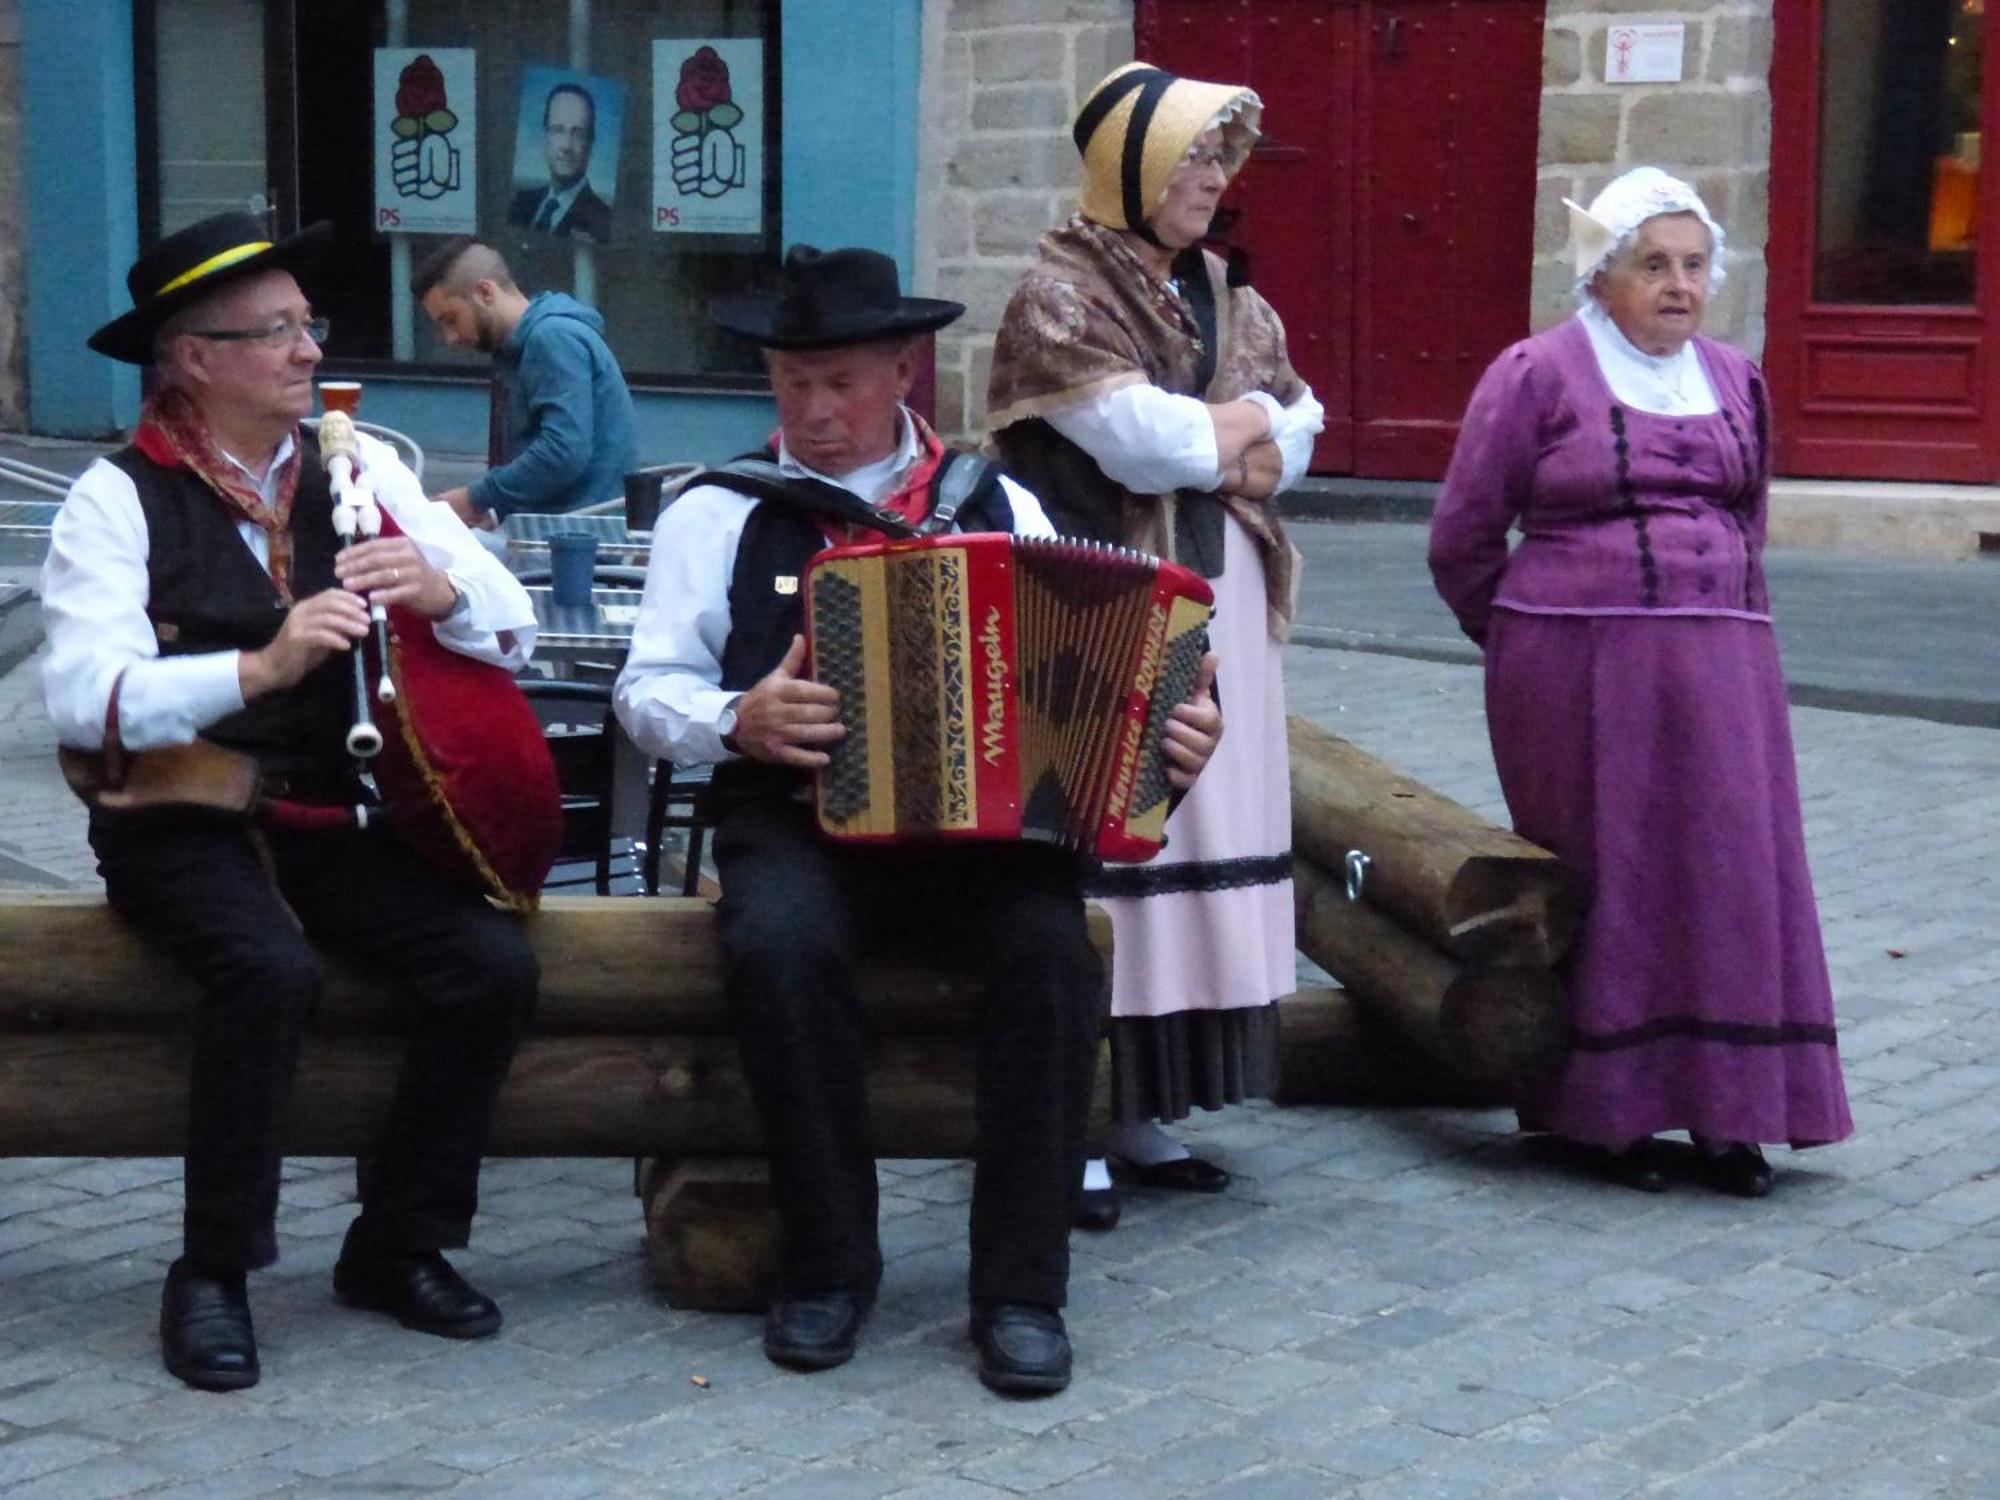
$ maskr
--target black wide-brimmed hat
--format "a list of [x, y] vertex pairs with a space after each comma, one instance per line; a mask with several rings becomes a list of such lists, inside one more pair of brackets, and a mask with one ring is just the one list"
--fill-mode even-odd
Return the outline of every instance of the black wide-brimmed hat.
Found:
[[139, 258], [128, 272], [127, 283], [134, 307], [100, 328], [86, 341], [92, 350], [123, 362], [143, 365], [152, 362], [154, 334], [173, 313], [230, 282], [263, 271], [278, 269], [301, 273], [317, 264], [331, 240], [331, 224], [322, 220], [289, 237], [271, 241], [261, 219], [241, 212], [208, 217], [173, 233]]
[[787, 251], [777, 290], [768, 294], [717, 298], [709, 313], [713, 323], [765, 347], [796, 350], [833, 348], [940, 328], [964, 314], [964, 305], [949, 300], [901, 296], [895, 261], [883, 253], [858, 247], [823, 251], [802, 243]]

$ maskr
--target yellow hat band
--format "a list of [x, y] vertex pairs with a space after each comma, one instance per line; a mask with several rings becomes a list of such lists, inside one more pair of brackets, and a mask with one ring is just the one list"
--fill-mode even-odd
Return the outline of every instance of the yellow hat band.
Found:
[[217, 271], [272, 248], [271, 241], [246, 242], [210, 257], [178, 275], [159, 288], [156, 297], [165, 296]]

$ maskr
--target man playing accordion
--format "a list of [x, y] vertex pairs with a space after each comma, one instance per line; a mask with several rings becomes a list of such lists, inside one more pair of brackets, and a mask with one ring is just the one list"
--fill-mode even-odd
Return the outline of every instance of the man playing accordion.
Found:
[[[764, 347], [781, 423], [771, 451], [694, 482], [659, 519], [639, 622], [616, 692], [619, 719], [642, 748], [684, 764], [713, 762], [714, 855], [723, 890], [718, 922], [743, 1063], [766, 1132], [781, 1229], [781, 1288], [767, 1319], [763, 1347], [774, 1362], [811, 1371], [845, 1363], [878, 1289], [877, 1186], [864, 1087], [866, 1042], [852, 982], [860, 951], [905, 947], [974, 968], [987, 979], [978, 1033], [978, 1146], [971, 1211], [971, 1328], [986, 1385], [1009, 1394], [1047, 1394], [1068, 1385], [1072, 1357], [1060, 1310], [1066, 1301], [1069, 1229], [1104, 1014], [1102, 967], [1087, 937], [1076, 856], [1042, 843], [931, 843], [862, 848], [825, 839], [810, 807], [810, 778], [842, 735], [836, 689], [804, 677], [802, 577], [812, 556], [830, 544], [871, 540], [949, 509], [957, 530], [1053, 535], [1037, 499], [981, 461], [950, 452], [904, 402], [917, 368], [915, 337], [960, 315], [958, 303], [901, 296], [893, 261], [871, 250], [790, 250], [775, 295], [718, 300], [714, 321]], [[1191, 696], [1172, 711], [1163, 744], [1171, 781], [1184, 788], [1207, 762], [1222, 728], [1207, 664]]]
[[[178, 230], [141, 258], [127, 277], [135, 307], [91, 336], [98, 353], [152, 369], [155, 379], [133, 443], [83, 473], [59, 512], [42, 580], [48, 708], [71, 763], [98, 769], [89, 830], [111, 902], [200, 984], [186, 1136], [184, 1251], [168, 1271], [160, 1323], [165, 1366], [188, 1384], [217, 1391], [252, 1386], [260, 1376], [244, 1274], [275, 1261], [282, 1119], [319, 978], [307, 937], [385, 962], [412, 1012], [412, 1037], [378, 1146], [359, 1163], [360, 1208], [333, 1274], [338, 1295], [424, 1332], [463, 1339], [494, 1333], [502, 1317], [439, 1253], [466, 1243], [490, 1114], [536, 994], [536, 963], [517, 924], [470, 886], [449, 882], [381, 819], [359, 823], [354, 808], [371, 800], [344, 745], [356, 716], [351, 651], [370, 632], [370, 602], [426, 618], [446, 650], [507, 669], [522, 664], [533, 642], [534, 616], [525, 592], [385, 446], [363, 437], [354, 454], [391, 522], [390, 533], [336, 552], [332, 487], [306, 416], [325, 331], [293, 276], [315, 263], [329, 236], [324, 223], [272, 244], [257, 218], [226, 213]], [[234, 806], [220, 806], [186, 767], [226, 765], [250, 785]], [[116, 766], [147, 766], [158, 804], [137, 810]]]

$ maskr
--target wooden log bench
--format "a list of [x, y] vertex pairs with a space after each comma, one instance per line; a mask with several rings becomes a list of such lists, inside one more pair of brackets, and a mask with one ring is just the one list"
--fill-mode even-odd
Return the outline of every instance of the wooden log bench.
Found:
[[[1295, 1102], [1341, 1102], [1367, 1082], [1335, 1059], [1342, 1050], [1382, 1058], [1378, 1091], [1442, 1102], [1488, 1103], [1513, 1098], [1561, 1064], [1569, 1043], [1566, 991], [1555, 967], [1576, 940], [1588, 896], [1583, 879], [1554, 856], [1298, 716], [1288, 723], [1292, 794], [1295, 903], [1299, 948], [1340, 982], [1345, 991], [1315, 996], [1310, 1016], [1302, 1014], [1285, 1096]], [[1384, 1030], [1427, 1061], [1427, 1066], [1369, 1041]], [[1350, 897], [1348, 866], [1353, 855], [1366, 856], [1359, 899]]]
[[[738, 1062], [710, 904], [701, 900], [590, 897], [550, 897], [527, 924], [543, 972], [539, 1007], [499, 1101], [489, 1151], [495, 1156], [650, 1157], [643, 1179], [649, 1256], [673, 1305], [719, 1309], [763, 1305], [775, 1243], [760, 1127]], [[199, 993], [95, 895], [0, 892], [0, 1156], [173, 1156], [184, 1147], [190, 1028]], [[864, 967], [860, 988], [873, 1045], [868, 1087], [877, 1154], [888, 1159], [969, 1157], [974, 1147], [974, 988], [958, 973], [887, 959]], [[386, 1111], [403, 1048], [385, 976], [368, 966], [323, 955], [326, 988], [303, 1050], [285, 1131], [288, 1153], [346, 1157], [367, 1146]], [[1108, 1068], [1100, 1068], [1092, 1135], [1099, 1140], [1108, 1119]], [[1093, 907], [1091, 936], [1109, 963], [1110, 921]]]

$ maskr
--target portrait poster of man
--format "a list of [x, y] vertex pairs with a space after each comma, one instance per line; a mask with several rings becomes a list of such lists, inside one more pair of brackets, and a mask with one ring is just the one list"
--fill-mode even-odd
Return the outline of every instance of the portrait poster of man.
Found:
[[759, 234], [763, 232], [765, 129], [763, 41], [751, 38], [653, 40], [653, 229], [657, 232]]
[[525, 67], [520, 85], [514, 171], [507, 218], [509, 225], [536, 232], [598, 244], [609, 244], [627, 87], [616, 79], [543, 65]]

